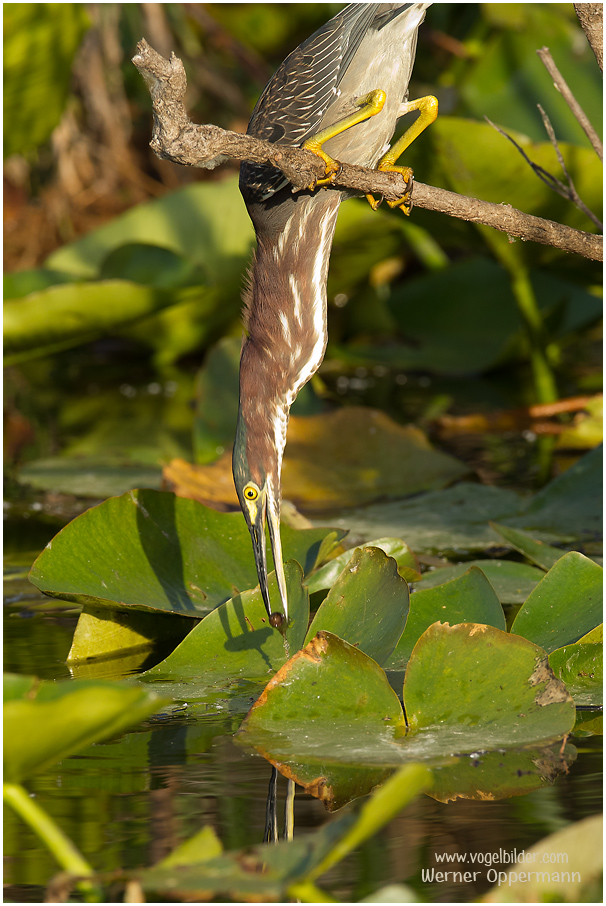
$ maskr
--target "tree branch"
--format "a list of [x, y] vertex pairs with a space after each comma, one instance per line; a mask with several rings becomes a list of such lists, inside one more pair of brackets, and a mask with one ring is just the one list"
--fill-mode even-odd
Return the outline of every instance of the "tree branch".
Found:
[[555, 88], [559, 91], [592, 144], [601, 161], [603, 161], [603, 146], [600, 139], [585, 113], [576, 99], [556, 65], [548, 48], [544, 47], [536, 51], [553, 80]]
[[603, 71], [603, 3], [575, 3], [574, 6], [577, 16], [584, 31], [598, 63], [600, 70]]
[[[244, 160], [275, 166], [281, 170], [297, 192], [309, 188], [325, 175], [324, 162], [311, 151], [271, 143], [246, 135], [230, 132], [213, 125], [195, 125], [189, 120], [184, 105], [186, 78], [182, 62], [173, 54], [167, 61], [143, 40], [137, 46], [138, 53], [132, 60], [147, 83], [152, 100], [154, 122], [150, 147], [160, 157], [183, 165], [212, 169], [229, 159]], [[512, 237], [534, 241], [602, 261], [602, 237], [519, 212], [509, 205], [501, 205], [463, 196], [435, 187], [414, 183], [414, 202], [417, 206], [475, 223], [483, 224], [505, 232]], [[407, 191], [404, 179], [398, 172], [383, 172], [344, 163], [333, 183], [335, 188], [382, 196], [389, 201], [395, 201]]]

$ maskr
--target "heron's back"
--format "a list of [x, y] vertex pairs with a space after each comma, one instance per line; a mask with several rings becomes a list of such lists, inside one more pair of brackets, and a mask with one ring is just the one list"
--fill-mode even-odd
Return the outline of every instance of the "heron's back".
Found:
[[[394, 133], [400, 106], [406, 98], [416, 48], [417, 32], [429, 3], [407, 4], [350, 4], [291, 53], [281, 65], [264, 90], [251, 117], [248, 133], [269, 141], [296, 146], [355, 110], [356, 100], [378, 87], [387, 92], [387, 100], [380, 114], [347, 130], [326, 143], [324, 148], [328, 154], [344, 162], [366, 166], [375, 166]], [[245, 163], [241, 168], [240, 188], [248, 205], [269, 197], [287, 183], [281, 172], [271, 167]]]

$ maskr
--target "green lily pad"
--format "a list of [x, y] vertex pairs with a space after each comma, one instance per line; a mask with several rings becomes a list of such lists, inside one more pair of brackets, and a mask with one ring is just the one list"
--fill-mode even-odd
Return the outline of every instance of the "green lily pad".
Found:
[[599, 536], [602, 530], [602, 484], [603, 454], [601, 445], [580, 458], [577, 462], [530, 499], [523, 508], [519, 516], [500, 520], [504, 525], [527, 530], [540, 535], [568, 541]]
[[305, 637], [306, 644], [321, 630], [326, 630], [355, 645], [380, 664], [385, 662], [395, 647], [404, 629], [409, 608], [409, 594], [407, 582], [398, 574], [396, 561], [378, 548], [368, 547], [356, 550], [318, 610]]
[[71, 755], [100, 740], [120, 733], [156, 712], [170, 701], [139, 685], [131, 686], [99, 681], [63, 682], [38, 681], [29, 677], [16, 680], [9, 676], [6, 686], [7, 696], [4, 706], [4, 777], [7, 782], [20, 783], [31, 774], [45, 769], [56, 761]]
[[435, 623], [421, 636], [410, 657], [404, 683], [404, 705], [412, 737], [430, 734], [441, 745], [449, 738], [454, 752], [494, 749], [552, 742], [568, 733], [574, 725], [575, 710], [573, 701], [563, 684], [553, 676], [544, 652], [535, 644], [487, 625], [464, 623], [452, 626]]
[[20, 481], [37, 489], [95, 499], [122, 494], [139, 487], [160, 489], [162, 482], [162, 470], [160, 466], [152, 466], [141, 463], [126, 463], [123, 458], [111, 461], [111, 457], [100, 458], [96, 456], [78, 456], [72, 457], [59, 456], [32, 461], [24, 465], [19, 474]]
[[126, 657], [153, 648], [157, 642], [179, 642], [190, 632], [194, 624], [191, 619], [167, 613], [116, 610], [105, 607], [85, 605], [79, 617], [67, 660], [74, 675], [74, 668], [78, 667], [78, 676], [95, 675], [100, 671], [93, 669], [94, 662], [99, 659], [120, 658], [125, 672], [131, 664], [123, 663]]
[[[397, 538], [381, 538], [367, 543], [364, 547], [379, 548], [396, 561], [400, 575], [409, 582], [417, 581], [421, 577], [418, 560], [407, 544]], [[314, 572], [309, 578], [307, 582], [308, 589], [310, 594], [329, 588], [336, 582], [342, 571], [352, 558], [355, 551], [360, 551], [361, 547], [345, 550], [341, 555], [330, 560]]]
[[[89, 509], [66, 526], [47, 546], [35, 562], [30, 573], [30, 581], [44, 593], [88, 606], [170, 613], [197, 619], [242, 591], [257, 586], [258, 580], [248, 530], [241, 513], [219, 513], [191, 500], [177, 497], [171, 493], [152, 490], [136, 490]], [[319, 556], [326, 556], [342, 535], [322, 529], [295, 530], [283, 525], [282, 536], [285, 559], [296, 559], [308, 573], [315, 567]]]
[[543, 571], [528, 565], [506, 560], [477, 560], [463, 563], [456, 566], [437, 569], [424, 575], [416, 585], [416, 589], [420, 591], [441, 585], [463, 574], [470, 568], [475, 567], [481, 570], [490, 583], [501, 603], [523, 603], [544, 575]]
[[549, 659], [550, 666], [556, 676], [563, 682], [575, 701], [576, 705], [593, 706], [603, 705], [603, 645], [599, 643], [593, 643], [585, 644], [578, 642], [555, 650], [550, 654]]
[[[210, 613], [195, 627], [172, 653], [158, 665], [142, 675], [143, 679], [154, 681], [166, 680], [174, 677], [196, 679], [198, 687], [206, 687], [222, 683], [227, 684], [242, 680], [266, 680], [271, 673], [277, 671], [293, 653], [301, 648], [309, 620], [309, 600], [306, 589], [302, 586], [303, 574], [298, 563], [291, 561], [285, 564], [290, 620], [284, 637], [269, 625], [267, 613], [259, 588], [239, 594]], [[275, 572], [269, 578], [270, 595], [277, 595]]]
[[369, 540], [375, 537], [400, 537], [417, 553], [452, 552], [458, 554], [482, 550], [502, 544], [502, 540], [489, 526], [489, 520], [500, 520], [518, 512], [522, 499], [513, 491], [466, 482], [460, 482], [452, 487], [419, 495], [413, 498], [372, 505], [350, 511], [346, 516], [314, 521], [318, 525], [322, 524], [346, 527], [355, 535]]
[[[404, 699], [410, 731], [404, 735], [401, 712], [385, 686], [385, 676], [373, 660], [330, 633], [321, 632], [275, 675], [244, 721], [237, 737], [242, 743], [253, 746], [278, 769], [329, 803], [338, 803], [380, 775], [380, 770], [411, 762], [428, 764], [444, 772], [442, 787], [451, 798], [463, 793], [445, 775], [451, 765], [460, 771], [458, 755], [498, 750], [504, 764], [504, 749], [516, 752], [512, 762], [520, 766], [519, 748], [548, 746], [571, 730], [575, 717], [574, 704], [564, 685], [553, 676], [544, 652], [532, 643], [485, 625], [467, 623], [452, 627], [436, 623], [422, 635], [411, 656], [404, 684]], [[503, 789], [504, 777], [498, 772], [486, 771], [485, 797]], [[515, 770], [506, 772], [506, 781], [510, 790]], [[542, 782], [540, 771], [534, 773], [537, 788]], [[469, 790], [468, 773], [462, 790]]]
[[579, 641], [584, 644], [595, 643], [603, 644], [603, 622], [601, 624], [582, 637]]
[[563, 556], [563, 551], [534, 538], [528, 532], [491, 522], [491, 526], [506, 542], [544, 570], [548, 570]]
[[[438, 621], [447, 622], [453, 625], [459, 623], [482, 623], [504, 630], [506, 626], [504, 612], [495, 591], [483, 572], [476, 566], [471, 566], [463, 574], [433, 588], [419, 589], [410, 596], [410, 611], [406, 627], [386, 666], [392, 670], [405, 667], [418, 640], [429, 627]], [[445, 568], [442, 572], [451, 572]]]
[[544, 577], [523, 605], [512, 624], [511, 631], [536, 643], [549, 653], [579, 639], [600, 624], [602, 617], [602, 580], [603, 572], [602, 568], [577, 551], [571, 551], [560, 558]]

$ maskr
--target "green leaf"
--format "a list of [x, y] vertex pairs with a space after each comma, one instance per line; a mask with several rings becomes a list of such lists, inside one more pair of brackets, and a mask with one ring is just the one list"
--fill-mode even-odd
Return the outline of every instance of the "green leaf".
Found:
[[120, 246], [110, 251], [100, 267], [99, 276], [101, 280], [124, 279], [141, 285], [152, 286], [158, 289], [175, 289], [192, 284], [205, 282], [202, 274], [191, 261], [171, 250], [160, 246], [147, 243], [130, 242]]
[[550, 666], [556, 676], [563, 682], [574, 699], [576, 705], [591, 706], [599, 706], [603, 704], [603, 643], [593, 643], [585, 644], [582, 641], [557, 649], [550, 654], [549, 659]]
[[[425, 573], [416, 584], [416, 590], [421, 591], [441, 585], [464, 574], [468, 569], [475, 567], [482, 571], [490, 583], [501, 603], [522, 603], [543, 577], [545, 572], [533, 567], [513, 561], [501, 560], [477, 560], [462, 563], [451, 567], [439, 568], [431, 572]], [[487, 622], [482, 620], [473, 620], [479, 622]]]
[[[414, 647], [419, 639], [428, 628], [438, 621], [454, 625], [460, 623], [476, 623], [487, 624], [504, 630], [506, 625], [503, 610], [495, 591], [485, 575], [477, 566], [471, 566], [463, 574], [433, 588], [416, 590], [410, 597], [410, 611], [404, 632], [387, 664], [390, 669], [403, 668], [408, 662]], [[446, 569], [442, 572], [452, 572]]]
[[124, 280], [106, 280], [92, 283], [77, 282], [60, 284], [32, 293], [24, 298], [4, 302], [4, 330], [6, 363], [10, 364], [37, 355], [44, 355], [89, 341], [174, 303], [176, 297], [171, 293]]
[[334, 846], [318, 866], [313, 869], [308, 878], [314, 880], [337, 863], [355, 848], [371, 837], [404, 808], [420, 793], [432, 786], [432, 774], [425, 766], [412, 764], [403, 766], [362, 805], [356, 822]]
[[[468, 794], [475, 769], [477, 797], [508, 796], [544, 786], [545, 779], [563, 766], [545, 750], [574, 726], [575, 707], [564, 686], [551, 673], [544, 652], [535, 645], [486, 625], [466, 623], [453, 627], [436, 623], [425, 632], [415, 647], [405, 678], [404, 697], [410, 729], [404, 737], [402, 717], [381, 670], [368, 656], [329, 633], [321, 632], [277, 673], [246, 717], [236, 738], [243, 744], [251, 745], [280, 770], [331, 807], [338, 807], [384, 780], [388, 769], [412, 762], [440, 767], [440, 797], [449, 798]], [[498, 751], [498, 759], [486, 759], [478, 753]], [[467, 768], [466, 753], [474, 753], [473, 771]], [[564, 762], [574, 759], [574, 749], [568, 749]]]
[[[331, 519], [331, 525], [341, 525], [365, 540], [385, 536], [403, 538], [415, 553], [452, 551], [460, 555], [461, 551], [482, 550], [503, 543], [488, 524], [489, 520], [498, 520], [517, 513], [521, 498], [513, 491], [461, 481], [452, 487], [419, 495], [413, 498], [372, 505], [351, 511], [344, 517]], [[318, 519], [316, 524], [323, 524], [324, 520]]]
[[[450, 375], [481, 373], [493, 367], [503, 359], [515, 335], [522, 327], [515, 300], [505, 271], [492, 260], [480, 258], [471, 258], [451, 265], [447, 269], [425, 273], [393, 291], [389, 301], [390, 310], [402, 333], [410, 342], [400, 366]], [[486, 305], [486, 286], [491, 288], [491, 305]], [[427, 299], [431, 299], [431, 318], [427, 316]]]
[[464, 623], [454, 626], [435, 623], [419, 639], [410, 657], [404, 683], [404, 706], [412, 738], [430, 734], [442, 746], [448, 737], [455, 752], [504, 748], [552, 742], [569, 732], [574, 725], [575, 713], [574, 703], [562, 683], [554, 677], [544, 652], [537, 645], [487, 625]]
[[518, 613], [511, 627], [512, 632], [531, 640], [545, 649], [548, 653], [578, 640], [602, 621], [602, 568], [577, 551], [571, 551], [559, 559], [531, 594]]
[[4, 706], [4, 777], [7, 782], [19, 783], [33, 773], [43, 770], [55, 762], [79, 751], [95, 742], [120, 733], [159, 710], [169, 699], [161, 698], [141, 685], [131, 686], [108, 682], [49, 682], [41, 681], [28, 690], [22, 688], [22, 697], [16, 697], [16, 684], [9, 677], [9, 697]]
[[[407, 544], [397, 538], [382, 538], [368, 542], [364, 547], [379, 548], [396, 561], [400, 575], [409, 582], [416, 581], [420, 578], [419, 565], [418, 560]], [[343, 570], [351, 560], [355, 552], [359, 551], [363, 548], [359, 546], [345, 551], [337, 557], [330, 560], [318, 569], [309, 577], [307, 584], [310, 594], [329, 588], [335, 583]]]
[[288, 437], [282, 473], [283, 495], [308, 512], [337, 510], [345, 506], [357, 506], [387, 496], [399, 496], [442, 487], [468, 473], [467, 467], [453, 457], [433, 448], [425, 434], [413, 425], [400, 425], [383, 412], [360, 406], [350, 406], [314, 416], [292, 418], [289, 424]]
[[403, 631], [408, 613], [409, 593], [406, 581], [398, 574], [396, 561], [377, 547], [357, 548], [315, 615], [305, 638], [305, 645], [321, 630], [328, 631], [354, 645], [381, 664], [389, 657]]
[[544, 570], [548, 570], [563, 556], [563, 551], [534, 538], [528, 533], [517, 529], [491, 522], [491, 526], [506, 542]]
[[179, 617], [174, 614], [152, 613], [131, 610], [127, 611], [85, 605], [79, 617], [67, 660], [72, 668], [76, 665], [85, 665], [90, 673], [93, 659], [124, 658], [135, 653], [151, 649], [157, 643], [168, 644], [171, 640], [176, 644], [184, 638], [192, 629], [193, 621], [185, 617]]
[[[248, 529], [240, 513], [219, 513], [191, 500], [177, 497], [171, 493], [152, 490], [135, 490], [89, 509], [66, 526], [47, 546], [35, 562], [30, 573], [30, 581], [46, 594], [83, 604], [120, 610], [161, 611], [198, 619], [239, 592], [256, 586], [258, 581]], [[320, 553], [325, 556], [337, 540], [337, 533], [323, 529], [295, 530], [282, 526], [284, 559], [297, 559], [307, 573], [315, 567]]]
[[[82, 238], [58, 249], [49, 256], [46, 263], [47, 267], [87, 279], [98, 277], [102, 266], [108, 255], [125, 244], [136, 243], [163, 247], [186, 259], [202, 270], [209, 284], [224, 282], [226, 274], [232, 275], [233, 285], [237, 287], [252, 244], [254, 232], [238, 189], [238, 177], [230, 177], [218, 182], [195, 183], [161, 198], [139, 205]], [[240, 304], [236, 295], [234, 311], [239, 310]]]
[[163, 863], [149, 870], [137, 871], [134, 876], [148, 894], [201, 902], [216, 898], [239, 902], [258, 901], [286, 902], [292, 899], [308, 902], [321, 902], [329, 898], [314, 886], [313, 881], [379, 830], [431, 784], [431, 775], [424, 766], [408, 765], [397, 773], [360, 808], [358, 814], [348, 812], [333, 820], [312, 834], [297, 836], [293, 841], [283, 841], [272, 846], [260, 845], [225, 854], [207, 861], [168, 867]]
[[560, 540], [573, 540], [599, 536], [602, 529], [602, 474], [603, 462], [602, 445], [583, 456], [572, 466], [528, 500], [519, 516], [498, 520], [506, 526], [511, 526]]
[[161, 870], [172, 869], [178, 866], [190, 865], [208, 861], [222, 854], [223, 850], [223, 845], [213, 829], [210, 825], [205, 825], [199, 832], [174, 849], [169, 855], [156, 864], [156, 868]]
[[90, 23], [87, 11], [81, 3], [46, 4], [12, 3], [4, 6], [4, 98], [6, 123], [11, 125], [4, 131], [4, 155], [23, 154], [44, 143], [58, 124], [68, 99], [73, 58]]
[[160, 489], [162, 485], [162, 466], [148, 466], [142, 463], [125, 463], [125, 457], [100, 456], [58, 456], [50, 458], [35, 460], [24, 465], [19, 472], [20, 482], [42, 490], [96, 499], [122, 494], [139, 487]]
[[[214, 610], [203, 619], [165, 660], [144, 674], [142, 678], [156, 681], [177, 678], [197, 679], [199, 686], [206, 687], [218, 684], [228, 684], [241, 680], [266, 680], [269, 675], [279, 669], [294, 651], [301, 649], [309, 618], [309, 601], [306, 589], [302, 585], [303, 574], [298, 563], [290, 561], [285, 566], [289, 607], [289, 621], [285, 638], [270, 626], [261, 594], [258, 589], [240, 594]], [[277, 598], [277, 583], [273, 572], [269, 578], [270, 595]]]
[[329, 632], [320, 631], [305, 648], [297, 652], [270, 681], [260, 698], [250, 711], [241, 730], [270, 729], [274, 726], [290, 725], [304, 736], [315, 720], [352, 722], [383, 730], [387, 720], [391, 728], [403, 726], [403, 716], [399, 700], [387, 681], [385, 674], [374, 660], [352, 645]]

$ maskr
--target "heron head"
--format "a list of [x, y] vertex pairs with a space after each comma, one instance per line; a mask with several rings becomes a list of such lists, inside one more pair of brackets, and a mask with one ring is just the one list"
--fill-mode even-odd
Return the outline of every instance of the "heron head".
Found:
[[[250, 532], [261, 593], [272, 626], [280, 629], [288, 623], [288, 610], [286, 584], [282, 556], [280, 529], [280, 468], [281, 452], [274, 449], [267, 434], [263, 437], [253, 423], [252, 430], [241, 408], [239, 413], [232, 461], [234, 481], [241, 508]], [[272, 609], [268, 587], [268, 576], [265, 529], [267, 523], [277, 580], [284, 617]]]

